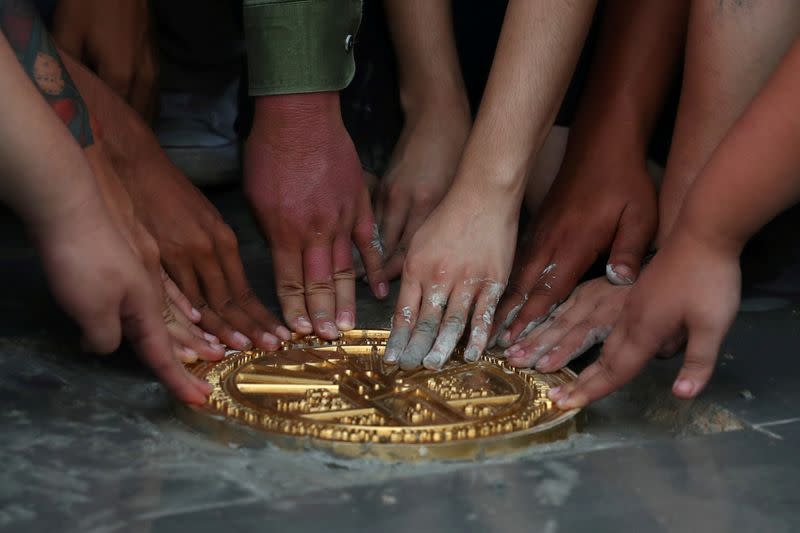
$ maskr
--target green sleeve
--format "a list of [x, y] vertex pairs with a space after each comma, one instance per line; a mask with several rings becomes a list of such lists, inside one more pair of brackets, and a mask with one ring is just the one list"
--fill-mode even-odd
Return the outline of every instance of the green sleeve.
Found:
[[247, 46], [249, 87], [252, 96], [331, 91], [338, 91], [346, 87], [352, 79], [355, 71], [353, 45], [361, 18], [363, 0], [244, 0], [244, 21]]

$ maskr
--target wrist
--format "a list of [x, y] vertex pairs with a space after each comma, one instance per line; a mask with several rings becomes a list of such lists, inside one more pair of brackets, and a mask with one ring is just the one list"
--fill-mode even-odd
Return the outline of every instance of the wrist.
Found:
[[438, 115], [445, 114], [452, 119], [471, 122], [471, 112], [466, 90], [461, 82], [453, 81], [449, 82], [435, 78], [416, 80], [412, 83], [400, 84], [400, 101], [406, 121], [412, 121], [416, 118], [428, 115]]
[[339, 92], [320, 92], [318, 93], [286, 94], [282, 95], [260, 96], [255, 98], [253, 134], [259, 134], [276, 135], [280, 138], [299, 136], [305, 136], [310, 132], [318, 131], [318, 128], [327, 128], [333, 124], [341, 124], [341, 113]]
[[728, 234], [712, 221], [703, 210], [695, 210], [688, 203], [679, 216], [668, 239], [689, 239], [696, 243], [727, 257], [739, 257], [746, 243], [746, 239]]

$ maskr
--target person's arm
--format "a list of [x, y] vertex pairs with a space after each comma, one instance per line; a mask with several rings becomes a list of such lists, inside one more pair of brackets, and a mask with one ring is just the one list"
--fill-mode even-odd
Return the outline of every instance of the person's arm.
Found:
[[673, 394], [689, 399], [700, 393], [712, 374], [720, 345], [735, 316], [738, 307], [740, 286], [739, 254], [749, 238], [773, 217], [800, 199], [800, 151], [800, 114], [795, 103], [800, 85], [800, 41], [796, 43], [779, 68], [722, 142], [690, 189], [673, 231], [633, 290], [619, 323], [609, 338], [599, 359], [583, 371], [576, 382], [550, 392], [560, 408], [581, 407], [614, 391], [633, 378], [660, 347], [684, 329], [688, 332], [688, 343], [683, 366], [673, 386]]
[[594, 1], [510, 0], [484, 97], [452, 186], [446, 197], [414, 237], [405, 265], [400, 297], [396, 308], [393, 332], [384, 358], [410, 368], [422, 363], [431, 368], [439, 368], [447, 361], [467, 325], [473, 301], [482, 302], [474, 309], [467, 355], [476, 359], [485, 346], [496, 303], [494, 298], [507, 282], [512, 262], [519, 214], [528, 171], [554, 120], [582, 47], [595, 5]]
[[39, 91], [55, 112], [60, 117], [81, 147], [91, 146], [94, 142], [88, 110], [78, 91], [66, 70], [55, 46], [47, 32], [33, 4], [28, 0], [0, 0], [0, 30], [6, 37], [10, 46], [26, 73], [35, 83]]
[[[27, 77], [5, 37], [8, 26], [3, 25], [0, 39], [0, 117], [0, 199], [16, 212], [25, 223], [41, 256], [50, 286], [56, 299], [83, 330], [85, 347], [105, 354], [116, 349], [123, 333], [130, 339], [140, 356], [179, 398], [190, 403], [203, 403], [211, 387], [187, 373], [173, 356], [167, 331], [163, 323], [159, 300], [144, 269], [113, 224], [82, 150]], [[0, 16], [9, 13], [1, 10], [9, 4], [0, 1]]]
[[393, 152], [376, 200], [376, 216], [384, 242], [386, 257], [385, 275], [392, 278], [400, 274], [410, 240], [447, 192], [452, 181], [471, 126], [471, 112], [460, 68], [453, 28], [451, 0], [385, 0], [386, 12], [397, 58], [400, 100], [404, 115], [404, 126]]
[[[542, 208], [523, 236], [508, 291], [498, 311], [503, 320], [494, 336], [516, 364], [532, 366], [553, 347], [533, 339], [545, 328], [553, 328], [553, 321], [545, 321], [552, 308], [570, 295], [580, 279], [600, 255], [611, 249], [607, 264], [607, 278], [616, 285], [629, 285], [635, 281], [657, 226], [657, 198], [654, 182], [646, 167], [648, 144], [684, 47], [689, 5], [688, 0], [665, 2], [658, 0], [615, 0], [605, 3], [596, 52], [569, 137], [565, 158], [558, 176]], [[582, 299], [589, 306], [596, 303], [594, 292], [603, 299], [607, 291], [598, 282], [593, 290], [583, 290]], [[576, 355], [574, 350], [560, 352], [549, 359], [551, 365], [563, 364]], [[593, 331], [609, 330], [598, 325]], [[579, 348], [587, 343], [581, 339]]]
[[382, 246], [358, 156], [342, 121], [338, 91], [348, 85], [354, 73], [353, 48], [361, 14], [361, 0], [246, 0], [244, 6], [250, 90], [255, 99], [254, 123], [245, 148], [244, 189], [271, 246], [278, 294], [286, 324], [301, 334], [315, 333], [326, 339], [337, 339], [340, 330], [351, 330], [356, 324], [355, 279], [352, 255], [353, 242], [358, 247], [374, 294], [382, 299], [389, 293], [383, 270]]

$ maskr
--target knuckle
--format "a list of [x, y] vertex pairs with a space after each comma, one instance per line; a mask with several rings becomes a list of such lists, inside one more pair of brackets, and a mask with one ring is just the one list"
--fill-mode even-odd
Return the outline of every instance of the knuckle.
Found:
[[215, 231], [215, 240], [219, 243], [221, 247], [227, 250], [236, 250], [238, 247], [238, 240], [236, 234], [230, 226], [226, 224], [220, 224]]
[[331, 295], [335, 293], [335, 288], [334, 284], [332, 280], [328, 280], [326, 281], [320, 281], [310, 282], [306, 285], [305, 289], [305, 293], [307, 296], [320, 295]]
[[257, 297], [255, 293], [251, 287], [247, 287], [237, 295], [237, 300], [240, 304], [245, 305], [249, 305], [253, 303], [258, 301]]
[[424, 318], [419, 321], [414, 329], [419, 333], [427, 335], [433, 335], [437, 330], [438, 326], [438, 322], [433, 319], [429, 318]]
[[282, 298], [289, 297], [303, 296], [305, 293], [305, 286], [301, 282], [295, 281], [285, 280], [278, 283], [277, 292], [278, 296]]

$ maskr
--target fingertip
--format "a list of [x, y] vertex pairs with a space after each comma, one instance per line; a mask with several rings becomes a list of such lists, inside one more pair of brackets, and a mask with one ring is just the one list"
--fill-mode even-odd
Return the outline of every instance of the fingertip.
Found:
[[295, 332], [305, 335], [311, 334], [313, 331], [313, 326], [309, 319], [303, 316], [295, 318]]
[[281, 340], [286, 341], [290, 340], [292, 336], [290, 331], [287, 327], [280, 325], [282, 326], [278, 326], [275, 330], [275, 333]]
[[349, 331], [355, 328], [355, 320], [352, 311], [341, 311], [337, 313], [336, 320], [336, 326], [339, 330], [344, 331]]
[[672, 391], [675, 396], [682, 399], [690, 399], [696, 396], [697, 391], [699, 387], [691, 380], [683, 378], [679, 378], [673, 385]]
[[194, 307], [191, 308], [189, 319], [194, 323], [199, 323], [202, 317], [202, 316], [200, 311]]
[[280, 346], [280, 342], [278, 338], [274, 335], [268, 332], [264, 332], [261, 336], [261, 341], [264, 346], [271, 350], [278, 348]]

